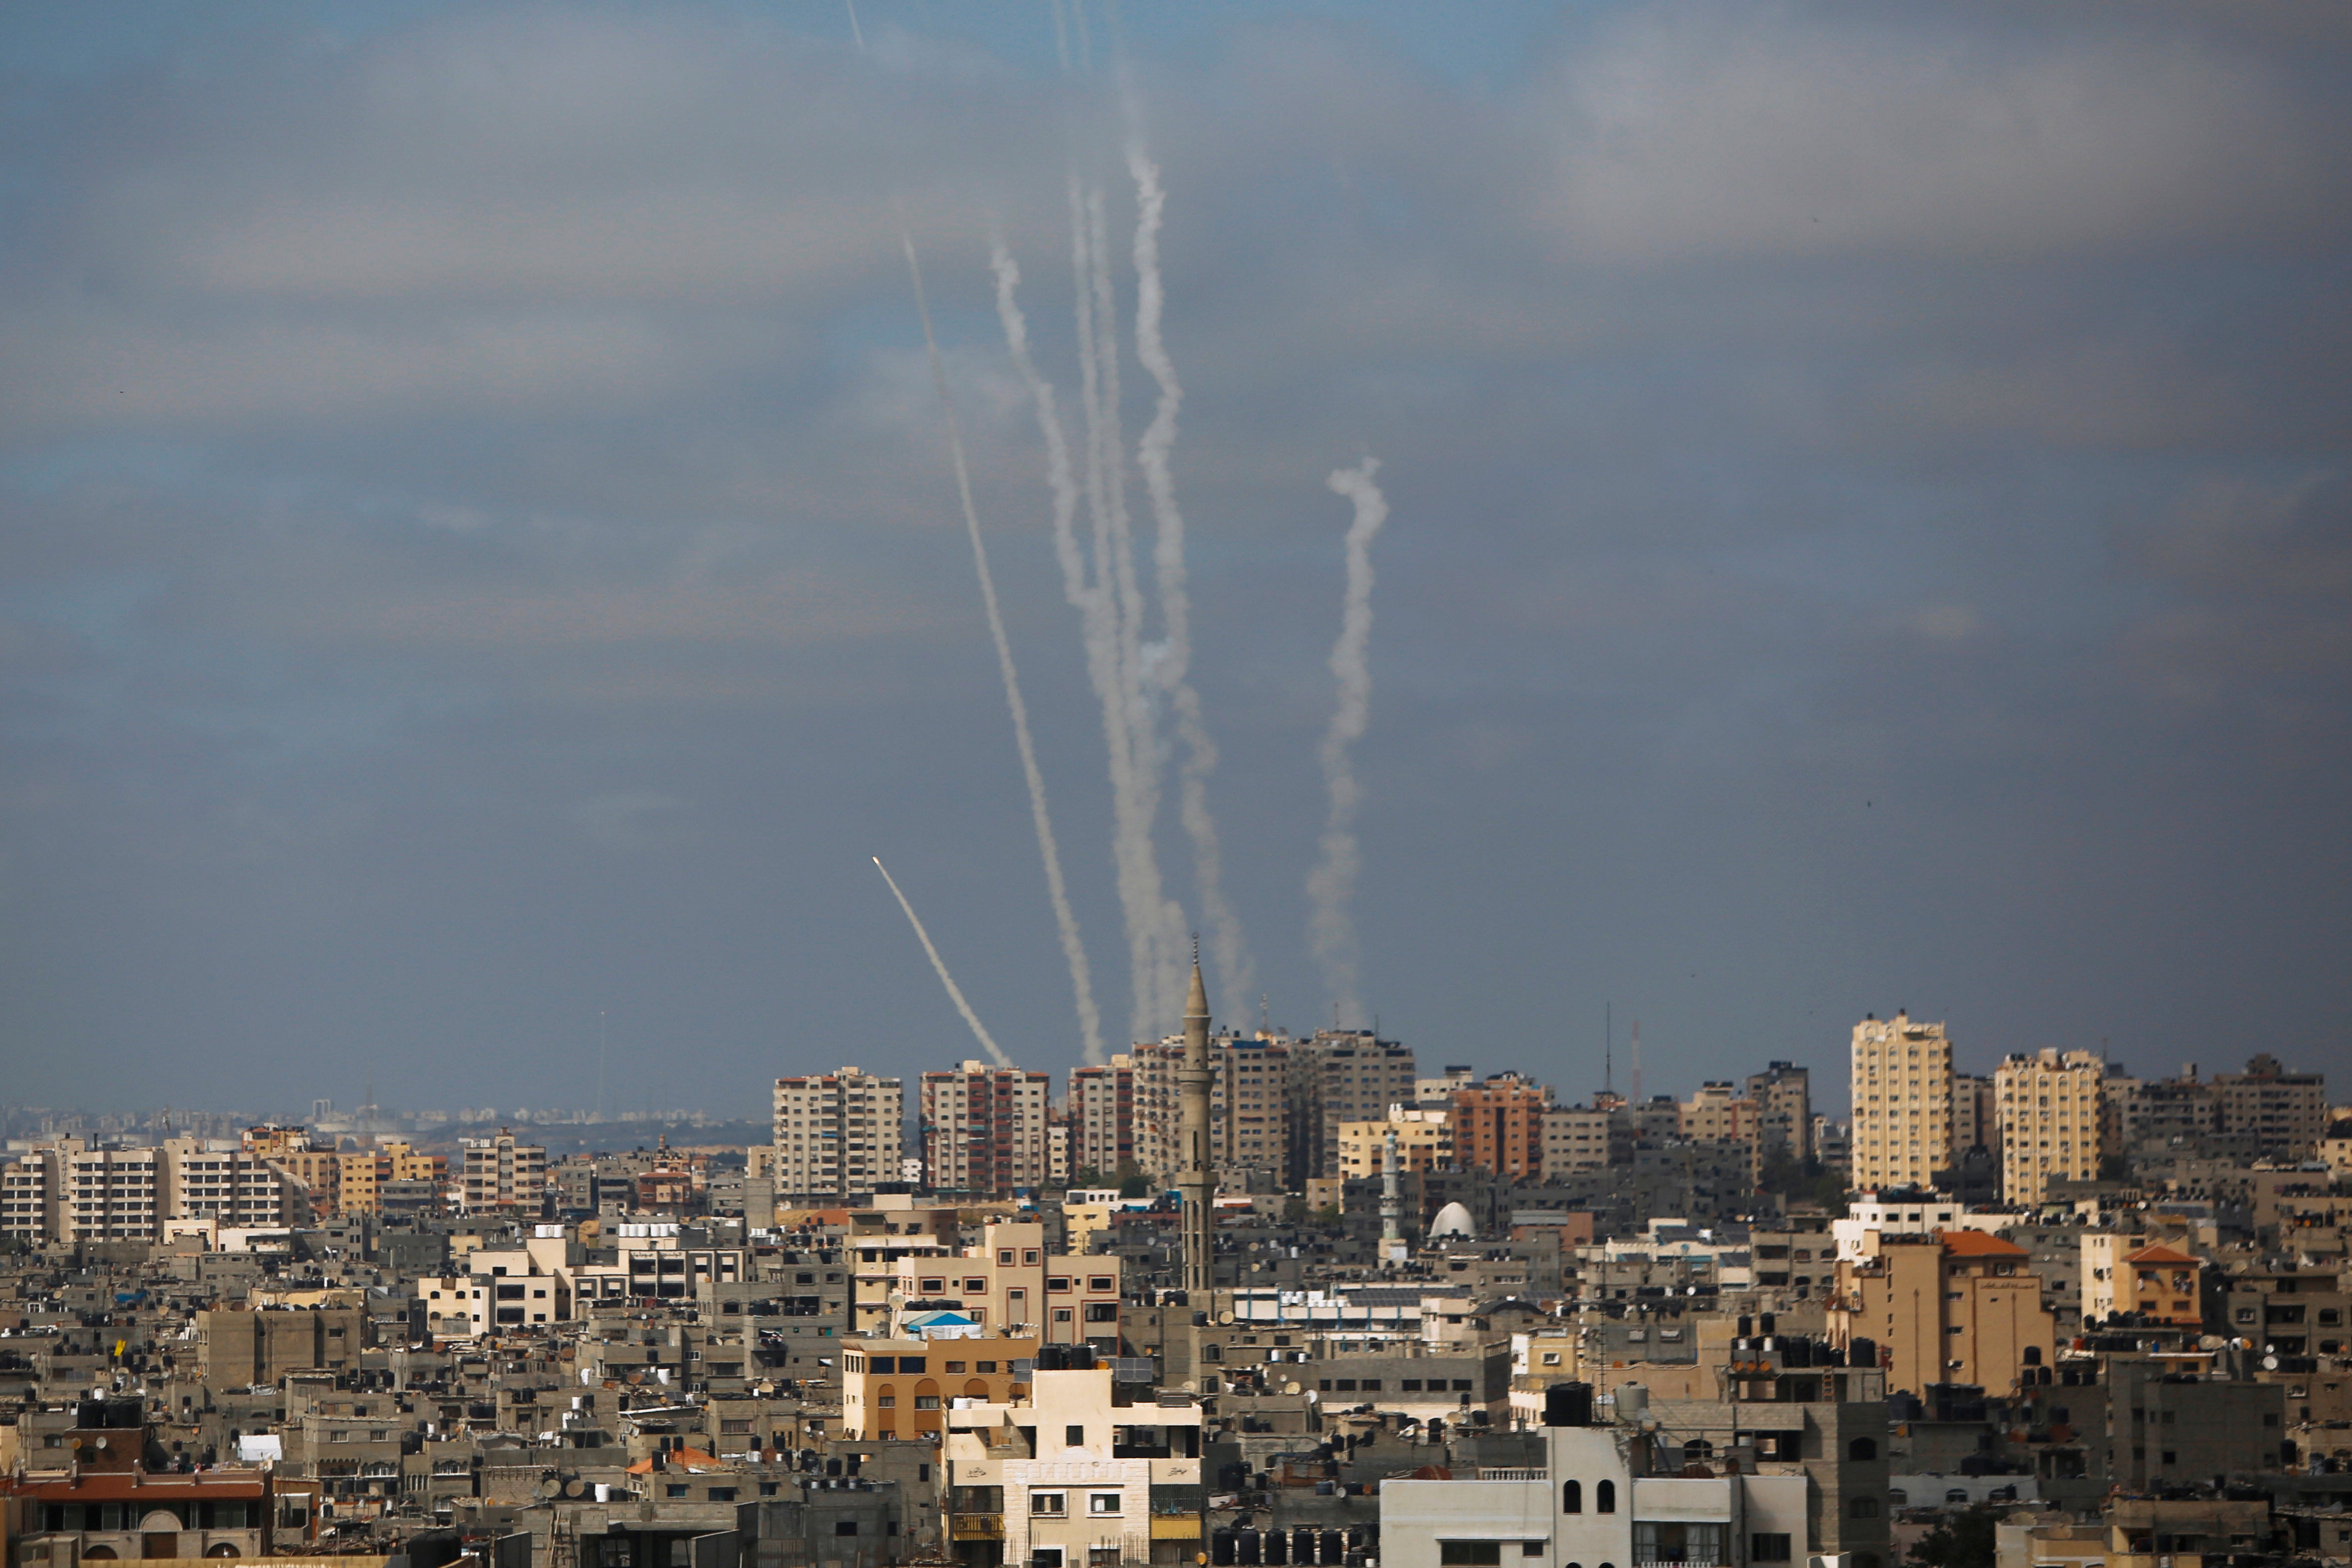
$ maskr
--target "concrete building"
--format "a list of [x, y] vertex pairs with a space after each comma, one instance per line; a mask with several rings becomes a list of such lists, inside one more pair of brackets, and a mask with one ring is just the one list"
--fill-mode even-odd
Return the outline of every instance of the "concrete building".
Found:
[[1305, 1062], [1297, 1076], [1302, 1099], [1302, 1132], [1309, 1140], [1306, 1161], [1308, 1176], [1328, 1178], [1338, 1175], [1339, 1129], [1346, 1122], [1379, 1120], [1391, 1104], [1415, 1103], [1416, 1067], [1412, 1051], [1397, 1041], [1380, 1040], [1370, 1031], [1322, 1030], [1295, 1047]]
[[1754, 1143], [1758, 1134], [1758, 1105], [1727, 1080], [1704, 1082], [1691, 1099], [1679, 1104], [1676, 1134], [1684, 1142], [1732, 1143]]
[[1856, 1341], [1871, 1341], [1885, 1351], [1888, 1389], [1919, 1394], [1938, 1384], [1972, 1384], [1998, 1393], [2022, 1386], [2032, 1370], [2055, 1365], [2055, 1316], [2044, 1301], [2041, 1280], [2027, 1266], [2027, 1249], [1982, 1230], [1951, 1230], [1931, 1236], [1877, 1234], [1875, 1255], [1858, 1261], [1840, 1260], [1827, 1318], [1832, 1343], [1850, 1350]]
[[366, 1341], [368, 1316], [361, 1308], [330, 1306], [300, 1309], [213, 1309], [195, 1313], [196, 1360], [201, 1380], [215, 1389], [278, 1384], [289, 1373], [305, 1371], [346, 1373], [358, 1368]]
[[780, 1199], [844, 1197], [897, 1179], [902, 1156], [904, 1107], [902, 1081], [868, 1074], [851, 1065], [831, 1074], [778, 1078], [773, 1099], [775, 1190]]
[[2097, 1176], [2101, 1154], [2102, 1092], [2106, 1062], [2093, 1051], [2044, 1049], [2037, 1052], [2011, 1054], [1993, 1073], [2000, 1141], [2003, 1198], [2011, 1204], [2035, 1205], [2043, 1201], [2053, 1179], [2090, 1180]]
[[992, 1335], [979, 1337], [869, 1337], [845, 1341], [841, 1347], [842, 1433], [855, 1439], [929, 1437], [945, 1431], [945, 1411], [966, 1400], [1006, 1406], [1026, 1398], [1040, 1342], [1035, 1336]]
[[454, 1185], [461, 1212], [472, 1215], [496, 1214], [537, 1219], [545, 1209], [549, 1194], [546, 1148], [521, 1144], [504, 1131], [493, 1137], [461, 1139], [463, 1167]]
[[63, 1197], [67, 1187], [64, 1173], [66, 1155], [80, 1147], [78, 1139], [46, 1145], [0, 1162], [0, 1238], [34, 1245], [61, 1235]]
[[1112, 1370], [1084, 1352], [1059, 1352], [1050, 1346], [1041, 1350], [1027, 1399], [1003, 1403], [957, 1400], [950, 1411], [941, 1455], [949, 1484], [949, 1535], [960, 1559], [979, 1568], [1022, 1563], [1033, 1568], [1115, 1568], [1120, 1564], [1191, 1563], [1202, 1546], [1201, 1407], [1190, 1395], [1164, 1392], [1144, 1403], [1113, 1382]]
[[1070, 1142], [1069, 1157], [1073, 1173], [1089, 1173], [1097, 1177], [1114, 1180], [1120, 1172], [1137, 1164], [1135, 1140], [1135, 1073], [1132, 1055], [1118, 1054], [1106, 1064], [1076, 1067], [1071, 1071], [1065, 1105]]
[[1455, 1161], [1449, 1111], [1392, 1106], [1387, 1119], [1343, 1124], [1340, 1130], [1340, 1173], [1344, 1178], [1377, 1177], [1386, 1172], [1386, 1147], [1392, 1136], [1396, 1143], [1398, 1170], [1423, 1171], [1451, 1168]]
[[1813, 1113], [1810, 1100], [1810, 1069], [1790, 1061], [1773, 1061], [1762, 1072], [1750, 1074], [1746, 1081], [1746, 1098], [1756, 1105], [1756, 1135], [1759, 1161], [1781, 1155], [1801, 1161], [1812, 1157]]
[[1492, 1074], [1479, 1083], [1456, 1089], [1452, 1095], [1454, 1155], [1458, 1166], [1521, 1179], [1539, 1178], [1543, 1173], [1545, 1113], [1551, 1103], [1552, 1090], [1517, 1071]]
[[168, 1169], [163, 1153], [154, 1148], [124, 1149], [101, 1147], [75, 1149], [63, 1155], [59, 1240], [152, 1240], [160, 1236], [160, 1221], [168, 1212]]
[[1858, 1188], [1923, 1186], [1951, 1160], [1952, 1051], [1943, 1024], [1913, 1020], [1901, 1009], [1890, 1021], [1866, 1017], [1853, 1030], [1851, 1078], [1851, 1176]]
[[2275, 1058], [2265, 1053], [2252, 1058], [2242, 1074], [2215, 1074], [2211, 1081], [2219, 1131], [2224, 1134], [2245, 1134], [2254, 1139], [2262, 1149], [2305, 1155], [2326, 1135], [2329, 1121], [2324, 1074], [2286, 1072]]
[[1630, 1157], [1632, 1138], [1630, 1120], [1610, 1109], [1554, 1104], [1545, 1107], [1542, 1124], [1543, 1177], [1547, 1182], [1559, 1180], [1576, 1173], [1600, 1170]]
[[1050, 1082], [1047, 1073], [1012, 1067], [993, 1067], [971, 1059], [951, 1071], [925, 1072], [919, 1082], [919, 1113], [927, 1184], [934, 1189], [996, 1194], [1042, 1186], [1050, 1178]]
[[[1807, 1479], [1803, 1473], [1715, 1473], [1713, 1466], [1693, 1467], [1664, 1432], [1619, 1424], [1592, 1425], [1591, 1388], [1559, 1384], [1548, 1392], [1540, 1467], [1479, 1469], [1475, 1479], [1382, 1479], [1380, 1484], [1381, 1560], [1384, 1568], [1446, 1568], [1528, 1564], [1528, 1568], [1679, 1563], [1739, 1568], [1796, 1563], [1808, 1554]], [[1853, 1568], [1884, 1568], [1883, 1559], [1855, 1557]]]
[[1075, 1255], [1048, 1247], [1043, 1223], [1030, 1221], [984, 1226], [980, 1244], [958, 1251], [944, 1245], [860, 1246], [855, 1273], [854, 1328], [866, 1337], [889, 1335], [894, 1312], [947, 1311], [966, 1317], [983, 1333], [1025, 1334], [1054, 1344], [1093, 1343], [1107, 1354], [1117, 1354], [1121, 1339], [1122, 1260], [1115, 1254]]
[[1996, 1155], [2000, 1146], [1997, 1089], [1990, 1076], [1956, 1074], [1953, 1080], [1951, 1130], [1952, 1149], [1956, 1158], [1976, 1148]]

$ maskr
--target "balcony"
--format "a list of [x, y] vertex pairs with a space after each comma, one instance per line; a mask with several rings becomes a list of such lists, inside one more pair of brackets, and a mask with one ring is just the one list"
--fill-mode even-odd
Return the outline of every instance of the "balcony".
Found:
[[950, 1532], [951, 1541], [1002, 1541], [1006, 1533], [1002, 1514], [952, 1514]]

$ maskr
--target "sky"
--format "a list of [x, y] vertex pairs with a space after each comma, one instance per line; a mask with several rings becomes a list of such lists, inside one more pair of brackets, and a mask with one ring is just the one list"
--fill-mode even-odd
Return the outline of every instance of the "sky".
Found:
[[[1148, 858], [1165, 880], [1161, 936], [1202, 927], [1221, 1023], [1378, 1027], [1428, 1063], [1533, 1072], [1574, 1100], [1626, 1073], [1637, 1019], [1649, 1093], [1798, 1060], [1835, 1109], [1850, 1027], [1867, 1011], [1945, 1020], [1964, 1069], [2041, 1047], [2101, 1049], [2144, 1074], [2273, 1052], [2300, 1068], [2352, 1072], [2352, 15], [2333, 5], [385, 5], [6, 7], [0, 32], [0, 1099], [98, 1109], [355, 1103], [675, 1107], [759, 1115], [772, 1076], [851, 1065], [907, 1075], [982, 1055], [871, 861], [886, 861], [992, 1038], [1057, 1081], [1086, 1049], [901, 244], [917, 248], [1078, 936], [1109, 1045], [1178, 1024], [1131, 969], [1122, 876]], [[1145, 694], [1156, 815], [1122, 819], [1081, 626], [1058, 566], [1045, 444], [995, 308], [992, 240], [1014, 261], [1036, 362], [1072, 422], [1082, 405], [1068, 187], [1101, 193], [1118, 334], [1120, 459], [1141, 558], [1141, 657], [1165, 638], [1140, 444], [1158, 404], [1138, 350], [1135, 148], [1160, 172], [1165, 348], [1183, 391], [1167, 474], [1184, 521], [1193, 688], [1234, 926], [1210, 927], [1186, 828], [1174, 688]], [[1336, 904], [1352, 966], [1309, 940], [1309, 875], [1323, 860], [1351, 505], [1327, 480], [1373, 457], [1389, 516], [1371, 538], [1353, 883]]]

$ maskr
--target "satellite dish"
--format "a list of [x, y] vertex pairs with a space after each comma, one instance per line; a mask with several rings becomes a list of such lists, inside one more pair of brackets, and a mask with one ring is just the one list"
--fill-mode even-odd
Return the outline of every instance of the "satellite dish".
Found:
[[2199, 1339], [2199, 1347], [2202, 1350], [2212, 1351], [2223, 1348], [2226, 1342], [2220, 1335], [2205, 1334]]
[[1286, 1395], [1297, 1395], [1302, 1392], [1302, 1385], [1296, 1380], [1286, 1382], [1282, 1386], [1282, 1392]]
[[547, 1499], [551, 1499], [561, 1495], [562, 1489], [562, 1483], [552, 1477], [549, 1477], [539, 1483], [535, 1490], [538, 1496]]
[[1217, 1318], [1219, 1324], [1224, 1326], [1230, 1326], [1234, 1321], [1234, 1315], [1230, 1310], [1220, 1312]]

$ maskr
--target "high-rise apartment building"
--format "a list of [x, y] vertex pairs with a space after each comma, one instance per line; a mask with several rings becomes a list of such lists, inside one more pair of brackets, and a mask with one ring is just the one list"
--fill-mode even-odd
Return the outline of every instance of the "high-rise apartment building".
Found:
[[461, 1139], [462, 1170], [454, 1185], [464, 1211], [468, 1214], [507, 1214], [524, 1218], [541, 1215], [549, 1194], [547, 1155], [543, 1146], [520, 1145], [509, 1133], [502, 1132], [495, 1137]]
[[2288, 1073], [2275, 1058], [2266, 1053], [2252, 1057], [2242, 1074], [2216, 1073], [2210, 1081], [2221, 1134], [2250, 1136], [2262, 1149], [2305, 1155], [2325, 1136], [2330, 1121], [2324, 1076], [2318, 1073]]
[[1135, 1134], [1136, 1080], [1132, 1055], [1113, 1055], [1108, 1063], [1077, 1067], [1071, 1071], [1065, 1106], [1073, 1173], [1091, 1173], [1098, 1178], [1112, 1179], [1136, 1160]]
[[1689, 1101], [1679, 1103], [1676, 1134], [1684, 1142], [1726, 1143], [1732, 1142], [1753, 1143], [1757, 1137], [1758, 1106], [1728, 1081], [1705, 1082]]
[[[1283, 1037], [1246, 1037], [1222, 1031], [1209, 1039], [1210, 1157], [1221, 1178], [1253, 1170], [1270, 1174], [1281, 1185], [1295, 1188], [1303, 1182], [1318, 1127], [1308, 1120], [1313, 1064], [1297, 1041]], [[1136, 1047], [1130, 1052], [1133, 1156], [1145, 1173], [1160, 1180], [1171, 1179], [1181, 1165], [1177, 1077], [1184, 1051], [1181, 1036]]]
[[[310, 1203], [289, 1190], [289, 1177], [274, 1158], [258, 1152], [248, 1140], [230, 1148], [196, 1138], [174, 1138], [163, 1145], [165, 1201], [162, 1216], [174, 1219], [208, 1219], [226, 1228], [270, 1228], [295, 1222]], [[299, 1140], [307, 1147], [307, 1134]]]
[[935, 1189], [997, 1194], [1044, 1185], [1051, 1176], [1049, 1075], [1012, 1067], [992, 1067], [970, 1059], [952, 1071], [922, 1073], [919, 1085], [919, 1113], [927, 1184]]
[[2090, 1180], [2097, 1176], [2101, 1150], [2102, 1088], [2106, 1064], [2097, 1053], [2083, 1051], [2060, 1051], [2046, 1048], [2036, 1052], [2011, 1054], [1997, 1067], [1993, 1075], [1997, 1100], [2004, 1200], [2032, 1205], [2043, 1201], [2053, 1179]]
[[1299, 1096], [1298, 1116], [1307, 1175], [1329, 1177], [1339, 1174], [1339, 1129], [1344, 1122], [1385, 1119], [1391, 1105], [1416, 1103], [1416, 1069], [1413, 1052], [1399, 1041], [1380, 1040], [1371, 1031], [1324, 1030], [1292, 1046], [1301, 1061], [1295, 1079]]
[[1810, 1069], [1789, 1061], [1774, 1061], [1761, 1072], [1749, 1074], [1746, 1082], [1746, 1096], [1756, 1106], [1756, 1135], [1759, 1161], [1781, 1155], [1801, 1161], [1811, 1156], [1813, 1114], [1810, 1100]]
[[1951, 1126], [1951, 1146], [1955, 1159], [1976, 1148], [1997, 1154], [2000, 1145], [1997, 1091], [1991, 1077], [1956, 1073], [1953, 1080]]
[[903, 1137], [903, 1082], [869, 1074], [851, 1065], [831, 1074], [778, 1078], [774, 1092], [775, 1189], [779, 1197], [845, 1197], [899, 1178]]
[[1477, 1084], [1454, 1090], [1453, 1099], [1454, 1155], [1458, 1165], [1513, 1177], [1538, 1178], [1544, 1173], [1546, 1113], [1551, 1103], [1552, 1090], [1515, 1071], [1493, 1074]]
[[1552, 1104], [1544, 1108], [1542, 1135], [1542, 1175], [1546, 1180], [1558, 1180], [1575, 1173], [1601, 1169], [1631, 1158], [1631, 1119], [1619, 1109]]
[[1341, 1131], [1341, 1175], [1348, 1178], [1381, 1177], [1387, 1169], [1387, 1150], [1393, 1140], [1399, 1172], [1451, 1169], [1454, 1163], [1450, 1111], [1394, 1105], [1388, 1117], [1380, 1121], [1344, 1123]]
[[60, 1233], [60, 1205], [65, 1189], [64, 1157], [69, 1147], [79, 1148], [78, 1141], [68, 1140], [64, 1144], [47, 1145], [0, 1163], [0, 1238], [35, 1244], [56, 1239]]
[[1951, 1146], [1952, 1054], [1943, 1024], [1914, 1020], [1902, 1009], [1891, 1020], [1879, 1020], [1868, 1016], [1853, 1030], [1851, 1077], [1852, 1119], [1850, 1134], [1853, 1186], [1863, 1190], [1928, 1186], [1935, 1172], [1949, 1166]]
[[80, 1148], [65, 1154], [59, 1239], [69, 1240], [152, 1240], [160, 1236], [160, 1222], [168, 1211], [167, 1176], [163, 1155], [153, 1147], [130, 1148]]

